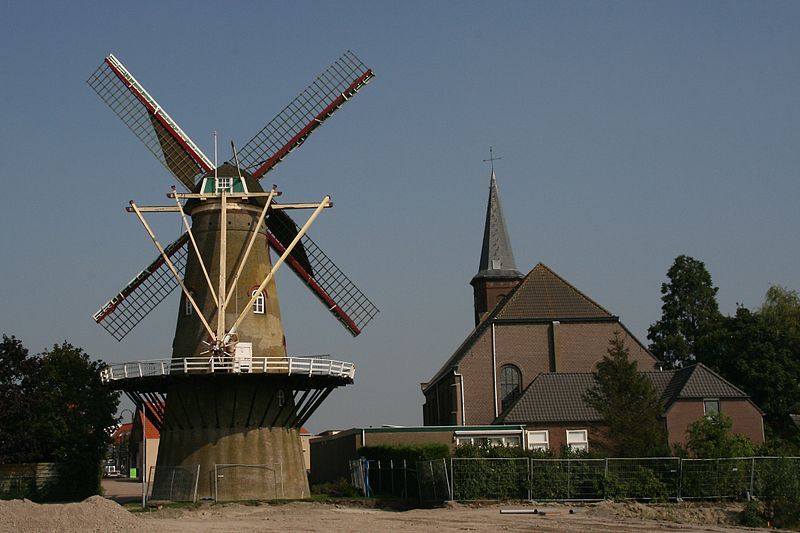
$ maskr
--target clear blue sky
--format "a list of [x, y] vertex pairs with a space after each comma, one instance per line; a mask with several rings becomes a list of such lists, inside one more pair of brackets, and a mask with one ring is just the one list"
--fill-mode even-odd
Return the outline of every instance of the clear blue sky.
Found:
[[[346, 48], [352, 49], [377, 72], [374, 81], [270, 175], [288, 199], [307, 202], [331, 193], [337, 206], [318, 219], [311, 234], [381, 308], [380, 316], [354, 340], [287, 270], [277, 277], [288, 346], [293, 354], [327, 353], [358, 364], [357, 384], [335, 392], [308, 424], [312, 430], [365, 425], [422, 423], [420, 382], [427, 381], [472, 328], [471, 278], [477, 269], [489, 177], [488, 146], [495, 146], [498, 183], [519, 269], [525, 271], [543, 261], [622, 319], [644, 342], [648, 325], [660, 317], [659, 288], [674, 257], [684, 253], [705, 261], [718, 287], [722, 311], [759, 304], [770, 283], [800, 289], [799, 209], [800, 183], [800, 4], [791, 2], [336, 2], [24, 2], [6, 2], [0, 26], [2, 193], [0, 197], [0, 331], [20, 337], [35, 352], [64, 339], [109, 362], [169, 357], [178, 297], [163, 305], [120, 344], [92, 322], [91, 314], [156, 255], [135, 219], [122, 209], [130, 198], [142, 203], [162, 202], [171, 182], [167, 173], [83, 82], [109, 52], [114, 52], [207, 153], [212, 153], [212, 130], [241, 145]], [[179, 234], [178, 218], [164, 214], [157, 229], [165, 242]]]

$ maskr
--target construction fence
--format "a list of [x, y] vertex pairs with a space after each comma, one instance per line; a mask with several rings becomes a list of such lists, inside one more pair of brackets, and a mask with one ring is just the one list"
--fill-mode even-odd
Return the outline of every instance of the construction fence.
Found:
[[[214, 501], [219, 502], [255, 500], [271, 500], [284, 498], [284, 482], [282, 464], [215, 464], [213, 472], [213, 487]], [[146, 492], [146, 501], [197, 502], [200, 473], [200, 465], [190, 465], [186, 466], [151, 466]]]
[[597, 501], [606, 499], [656, 501], [699, 499], [747, 499], [761, 496], [767, 484], [789, 473], [800, 478], [800, 457], [759, 457], [704, 459], [665, 458], [548, 459], [516, 458], [452, 458], [418, 462], [413, 465], [360, 459], [351, 461], [351, 482], [367, 496], [393, 496], [419, 499], [423, 504], [448, 500], [469, 501], [531, 500], [536, 501]]

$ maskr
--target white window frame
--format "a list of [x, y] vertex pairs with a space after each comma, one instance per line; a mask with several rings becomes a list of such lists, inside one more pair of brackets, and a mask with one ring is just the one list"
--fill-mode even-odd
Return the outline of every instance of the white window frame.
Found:
[[[253, 303], [253, 314], [265, 314], [265, 296], [263, 292], [258, 293], [258, 296]], [[258, 291], [254, 289], [251, 293], [251, 296], [255, 296]]]
[[717, 409], [716, 413], [721, 413], [721, 401], [717, 398], [704, 398], [703, 400], [704, 416], [711, 416], [714, 412], [709, 412], [707, 408], [707, 403], [714, 402], [716, 403]]
[[[581, 430], [566, 430], [566, 445], [573, 451], [589, 451], [588, 434], [588, 430], [583, 429]], [[573, 438], [577, 436], [579, 438]]]
[[[549, 430], [527, 430], [527, 441], [529, 450], [535, 450], [544, 451], [549, 450]], [[544, 436], [544, 440], [538, 440], [534, 441], [533, 438], [536, 436]]]
[[185, 297], [185, 301], [184, 314], [186, 316], [190, 316], [194, 314], [194, 309], [188, 296], [194, 297], [194, 292], [190, 289]]
[[472, 430], [474, 431], [455, 431], [454, 436], [456, 445], [462, 445], [466, 444], [482, 446], [481, 445], [497, 446], [518, 447], [522, 446], [521, 440], [522, 436], [520, 431], [514, 430], [488, 431]]
[[218, 177], [215, 184], [216, 192], [232, 192], [233, 188], [233, 177]]

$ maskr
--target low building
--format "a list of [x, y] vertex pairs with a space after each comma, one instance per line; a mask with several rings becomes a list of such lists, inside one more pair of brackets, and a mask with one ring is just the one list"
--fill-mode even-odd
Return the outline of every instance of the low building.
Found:
[[[130, 466], [137, 469], [137, 476], [141, 479], [143, 475], [146, 483], [149, 480], [150, 472], [156, 465], [160, 440], [160, 433], [156, 427], [146, 415], [142, 409], [137, 408], [133, 421], [130, 437], [129, 451], [130, 455]], [[143, 406], [147, 409], [153, 409], [151, 404], [147, 403]]]
[[365, 446], [397, 446], [425, 444], [446, 444], [452, 449], [461, 444], [518, 446], [526, 446], [524, 425], [486, 425], [482, 426], [403, 426], [356, 428], [340, 431], [327, 431], [320, 435], [311, 439], [311, 460], [310, 483], [315, 484], [335, 481], [340, 478], [349, 479], [349, 461], [359, 457], [358, 450]]
[[[599, 413], [584, 401], [585, 395], [596, 383], [592, 373], [544, 373], [537, 376], [510, 407], [495, 421], [499, 424], [520, 424], [526, 427], [526, 440], [529, 448], [558, 450], [565, 446], [580, 450], [591, 450], [603, 441], [607, 430]], [[668, 443], [686, 445], [688, 436], [687, 431], [690, 424], [706, 415], [720, 412], [730, 417], [733, 423], [732, 431], [746, 437], [756, 444], [764, 443], [763, 414], [748, 395], [702, 364], [697, 364], [678, 370], [642, 372], [652, 382], [664, 408], [664, 422], [668, 436]]]

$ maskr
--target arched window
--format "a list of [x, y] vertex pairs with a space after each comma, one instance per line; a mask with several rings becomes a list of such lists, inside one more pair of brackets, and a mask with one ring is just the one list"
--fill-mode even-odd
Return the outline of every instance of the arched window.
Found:
[[[265, 298], [263, 292], [259, 292], [258, 295], [253, 304], [253, 312], [256, 314], [265, 314]], [[251, 296], [256, 295], [257, 291], [255, 290], [251, 292]]]
[[185, 316], [189, 316], [194, 313], [194, 309], [188, 296], [194, 298], [195, 294], [193, 290], [189, 288], [188, 295], [185, 295], [185, 303], [184, 312]]
[[501, 401], [503, 411], [518, 397], [521, 392], [521, 372], [515, 365], [505, 365], [500, 369]]

